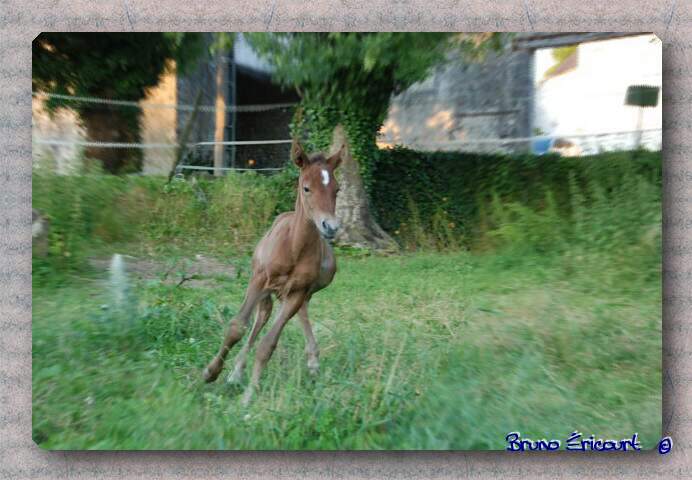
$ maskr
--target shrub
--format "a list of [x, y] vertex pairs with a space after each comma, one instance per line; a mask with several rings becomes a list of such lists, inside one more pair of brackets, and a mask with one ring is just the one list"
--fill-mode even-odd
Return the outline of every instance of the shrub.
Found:
[[245, 254], [249, 252], [274, 219], [277, 214], [293, 208], [295, 179], [290, 171], [268, 177], [250, 173], [230, 173], [222, 179], [205, 179], [186, 181], [174, 181], [153, 199], [153, 212], [144, 228], [151, 243], [159, 244], [166, 248], [176, 245], [182, 248], [224, 254]]
[[43, 171], [35, 171], [32, 180], [32, 206], [42, 212], [50, 221], [48, 258], [42, 262], [55, 266], [68, 269], [80, 263], [86, 251], [104, 244], [132, 240], [137, 233], [132, 227], [137, 225], [138, 210], [122, 208], [124, 203], [131, 203], [131, 184], [127, 178], [101, 174], [98, 170], [91, 169], [82, 174], [61, 176]]
[[572, 243], [576, 241], [596, 247], [612, 244], [620, 245], [641, 236], [643, 232], [660, 225], [661, 153], [648, 151], [614, 152], [579, 158], [570, 157], [523, 155], [493, 155], [453, 152], [421, 152], [398, 147], [380, 151], [371, 192], [373, 208], [380, 224], [407, 248], [448, 248], [455, 243], [438, 239], [454, 238], [458, 245], [483, 249], [512, 245], [532, 245], [536, 251], [545, 251], [565, 242]]
[[97, 171], [73, 175], [57, 175], [43, 171], [35, 171], [33, 177], [33, 206], [50, 219], [49, 255], [46, 259], [34, 258], [34, 275], [40, 278], [41, 272], [59, 270], [64, 272], [83, 269], [87, 255], [103, 250], [106, 245], [130, 244], [129, 253], [143, 253], [160, 250], [175, 251], [187, 250], [187, 254], [205, 252], [236, 255], [247, 253], [270, 224], [276, 214], [293, 208], [296, 172], [290, 171], [268, 177], [252, 174], [230, 174], [221, 179], [197, 178], [187, 181], [175, 180], [168, 185], [162, 177], [101, 175]]
[[[534, 253], [561, 252], [574, 247], [624, 252], [629, 248], [644, 248], [646, 252], [660, 254], [661, 152], [616, 152], [578, 158], [524, 155], [487, 155], [453, 152], [420, 152], [402, 148], [379, 151], [370, 197], [378, 222], [408, 250], [423, 249], [444, 250], [470, 248], [483, 250], [502, 248]], [[96, 171], [62, 177], [37, 170], [33, 179], [33, 202], [51, 221], [48, 259], [34, 259], [34, 273], [57, 268], [64, 271], [81, 268], [87, 255], [107, 245], [128, 243], [144, 252], [165, 250], [187, 254], [204, 253], [240, 255], [249, 253], [278, 213], [294, 209], [297, 169], [289, 168], [281, 174], [266, 176], [250, 173], [227, 175], [221, 179], [200, 177], [169, 183], [158, 177], [103, 175]]]

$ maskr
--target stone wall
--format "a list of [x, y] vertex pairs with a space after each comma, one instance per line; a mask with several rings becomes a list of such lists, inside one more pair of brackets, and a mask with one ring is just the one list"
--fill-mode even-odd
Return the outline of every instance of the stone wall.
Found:
[[[421, 149], [446, 149], [483, 151], [488, 145], [479, 144], [435, 145], [435, 142], [462, 141], [477, 139], [523, 137], [531, 135], [531, 120], [533, 81], [532, 74], [532, 54], [528, 51], [516, 51], [490, 56], [482, 63], [451, 61], [445, 65], [437, 67], [426, 80], [414, 85], [393, 99], [388, 116], [380, 133], [380, 146], [399, 144]], [[520, 144], [505, 148], [522, 148]]]

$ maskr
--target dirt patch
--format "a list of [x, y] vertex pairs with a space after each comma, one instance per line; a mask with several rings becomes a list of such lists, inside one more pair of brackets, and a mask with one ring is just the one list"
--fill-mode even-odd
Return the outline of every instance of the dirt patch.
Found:
[[[123, 255], [126, 272], [131, 278], [144, 281], [159, 280], [166, 285], [179, 285], [191, 288], [214, 288], [221, 282], [237, 278], [237, 270], [235, 266], [203, 255], [166, 262], [148, 258], [141, 258]], [[93, 258], [88, 261], [94, 269], [107, 271], [110, 267], [111, 257], [102, 258]]]

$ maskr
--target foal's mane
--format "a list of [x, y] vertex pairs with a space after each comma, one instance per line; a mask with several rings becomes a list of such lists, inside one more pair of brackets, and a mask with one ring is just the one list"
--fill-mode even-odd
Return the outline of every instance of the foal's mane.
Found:
[[326, 163], [327, 160], [322, 152], [312, 153], [308, 158], [309, 164], [322, 163]]

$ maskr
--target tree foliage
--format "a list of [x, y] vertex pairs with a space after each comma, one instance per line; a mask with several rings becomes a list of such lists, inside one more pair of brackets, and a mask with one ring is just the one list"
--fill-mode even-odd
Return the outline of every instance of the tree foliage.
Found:
[[[56, 94], [138, 101], [144, 97], [147, 89], [158, 84], [161, 74], [165, 72], [170, 60], [175, 60], [178, 71], [190, 69], [206, 48], [203, 35], [195, 33], [41, 33], [32, 43], [33, 64], [32, 73], [32, 90]], [[139, 109], [81, 102], [67, 101], [52, 97], [45, 103], [50, 111], [62, 106], [68, 106], [77, 112], [92, 141], [139, 142]], [[141, 152], [137, 150], [117, 151], [113, 149], [87, 148], [86, 156], [98, 159], [106, 170], [115, 173], [139, 169], [141, 165]]]
[[[146, 88], [157, 84], [160, 76], [165, 70], [168, 60], [175, 60], [179, 70], [189, 68], [203, 51], [204, 43], [201, 35], [194, 33], [40, 33], [32, 43], [32, 86], [35, 91], [83, 96], [92, 96], [132, 100], [136, 101], [144, 97]], [[59, 105], [58, 100], [51, 105]]]
[[320, 33], [262, 33], [246, 34], [255, 49], [275, 66], [275, 78], [285, 85], [295, 86], [304, 97], [332, 104], [340, 104], [347, 108], [350, 104], [371, 105], [374, 110], [386, 109], [391, 95], [401, 92], [412, 84], [425, 78], [432, 67], [444, 61], [454, 48], [460, 53], [481, 53], [482, 47], [497, 41], [499, 36], [491, 34], [468, 35], [449, 33], [392, 32], [374, 33], [348, 32], [324, 32]]
[[274, 66], [274, 78], [283, 85], [296, 88], [302, 97], [302, 109], [295, 126], [298, 130], [307, 129], [309, 146], [320, 150], [328, 146], [332, 130], [337, 123], [345, 124], [353, 155], [358, 160], [365, 185], [370, 183], [374, 158], [375, 137], [386, 115], [391, 97], [426, 77], [433, 67], [458, 55], [478, 58], [491, 48], [499, 48], [503, 37], [499, 34], [482, 34], [395, 32], [370, 33], [366, 32], [324, 32], [320, 33], [260, 33], [246, 34], [254, 49]]

